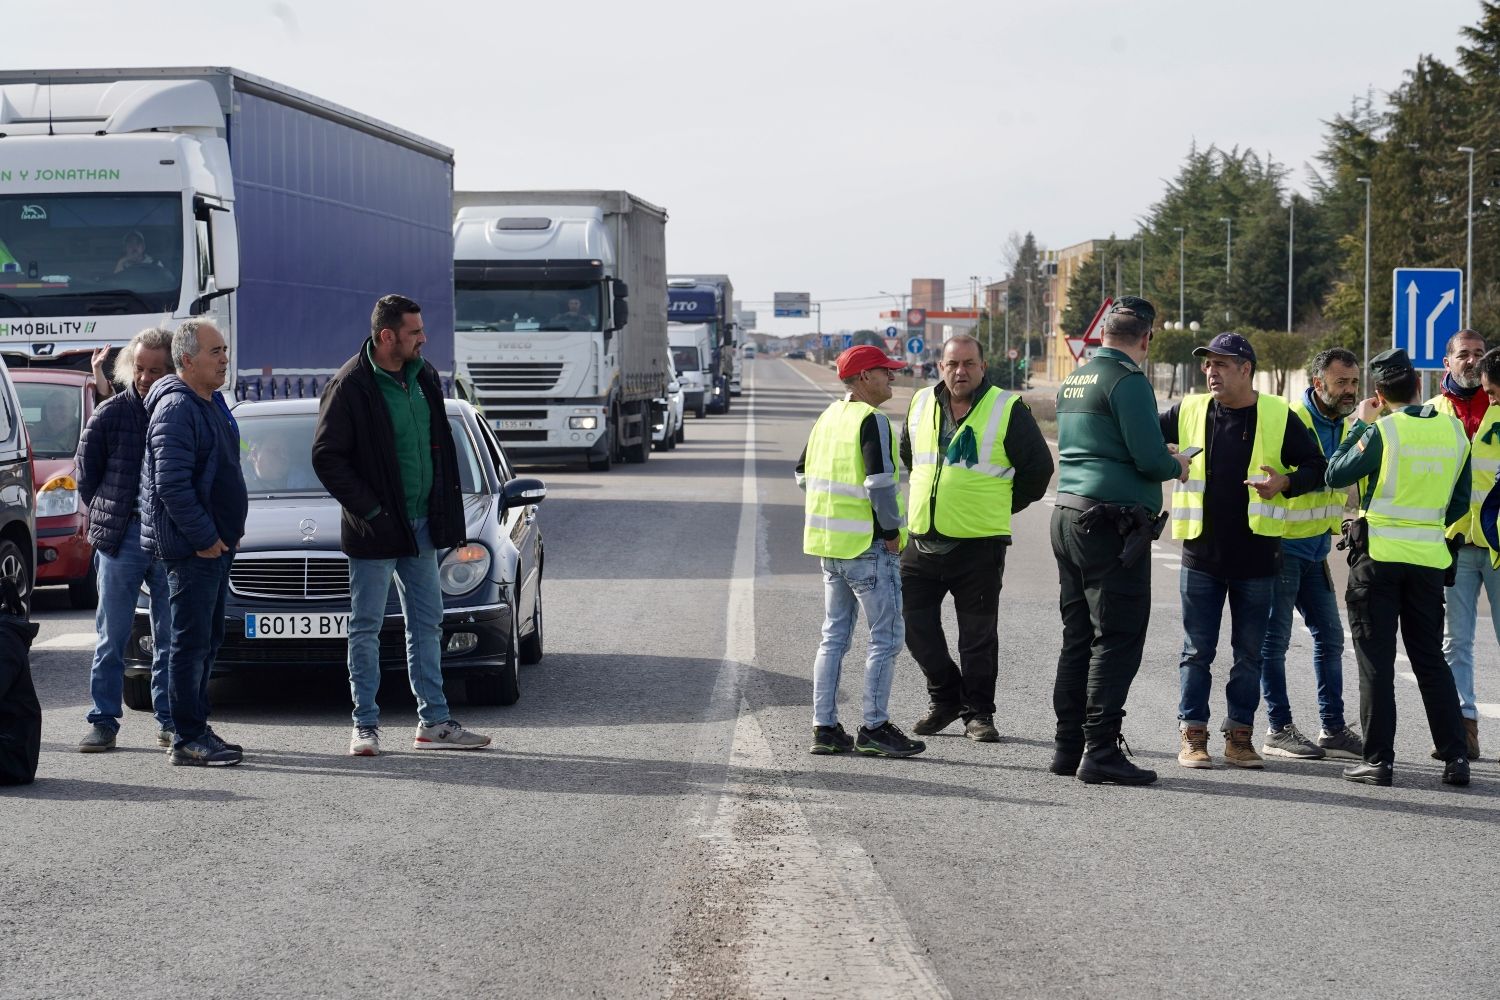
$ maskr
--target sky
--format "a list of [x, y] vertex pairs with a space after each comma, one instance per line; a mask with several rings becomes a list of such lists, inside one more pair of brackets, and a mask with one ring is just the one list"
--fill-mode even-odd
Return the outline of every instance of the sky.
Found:
[[1303, 173], [1322, 143], [1323, 123], [1369, 90], [1381, 101], [1422, 53], [1452, 61], [1462, 27], [1479, 18], [1478, 0], [1195, 0], [984, 0], [757, 0], [515, 3], [265, 0], [181, 2], [73, 0], [8, 6], [4, 17], [8, 68], [231, 65], [339, 103], [455, 148], [457, 189], [622, 188], [667, 209], [669, 270], [728, 274], [765, 333], [810, 331], [810, 321], [770, 318], [774, 291], [804, 291], [823, 304], [823, 330], [873, 326], [914, 278], [945, 278], [953, 304], [966, 304], [968, 276], [1001, 277], [1008, 234], [1030, 231], [1051, 248], [1134, 229], [1192, 144], [1249, 147]]

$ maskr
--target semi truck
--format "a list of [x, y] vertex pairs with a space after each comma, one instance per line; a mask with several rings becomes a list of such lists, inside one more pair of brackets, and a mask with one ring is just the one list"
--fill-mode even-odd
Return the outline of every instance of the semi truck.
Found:
[[174, 324], [189, 317], [211, 318], [230, 344], [233, 379], [224, 389], [241, 398], [314, 395], [368, 335], [368, 318], [377, 297], [397, 291], [420, 303], [427, 339], [423, 354], [446, 375], [452, 368], [451, 149], [349, 109], [233, 68], [202, 67], [0, 71], [0, 348], [12, 364], [58, 364], [105, 344], [120, 346], [143, 327]]
[[732, 383], [736, 376], [736, 326], [733, 320], [733, 294], [732, 283], [726, 274], [673, 274], [668, 276], [669, 320], [674, 323], [706, 324], [711, 331], [712, 351], [710, 362], [711, 382], [707, 389], [707, 410], [716, 413], [727, 413], [730, 408]]
[[626, 191], [464, 191], [454, 196], [453, 247], [456, 310], [455, 369], [509, 453], [519, 461], [582, 458], [593, 471], [607, 471], [615, 461], [645, 462], [652, 451], [652, 429], [672, 374], [668, 343], [665, 262], [666, 211]]

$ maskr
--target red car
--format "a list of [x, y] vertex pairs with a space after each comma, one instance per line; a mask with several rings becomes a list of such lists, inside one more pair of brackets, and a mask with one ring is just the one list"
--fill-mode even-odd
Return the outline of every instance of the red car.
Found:
[[78, 494], [75, 455], [82, 430], [98, 401], [91, 372], [37, 368], [15, 368], [10, 372], [30, 440], [36, 496], [36, 523], [37, 535], [36, 586], [68, 585], [71, 606], [88, 609], [97, 605], [97, 589], [93, 566], [93, 551], [87, 537], [88, 524], [87, 511]]

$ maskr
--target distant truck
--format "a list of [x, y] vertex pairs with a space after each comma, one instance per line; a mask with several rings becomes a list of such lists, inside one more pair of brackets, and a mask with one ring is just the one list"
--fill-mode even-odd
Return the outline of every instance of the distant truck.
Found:
[[713, 331], [707, 323], [668, 323], [668, 336], [675, 370], [682, 388], [684, 409], [693, 411], [697, 418], [705, 418], [713, 377], [711, 368], [713, 353]]
[[674, 274], [668, 276], [668, 312], [671, 323], [705, 323], [710, 329], [712, 344], [709, 366], [711, 381], [706, 390], [707, 411], [717, 413], [728, 413], [738, 360], [736, 351], [737, 327], [733, 320], [733, 287], [727, 274]]
[[104, 344], [122, 345], [140, 329], [202, 315], [212, 319], [229, 341], [234, 377], [226, 389], [243, 398], [314, 395], [364, 339], [375, 298], [395, 291], [420, 303], [428, 340], [423, 354], [447, 375], [452, 365], [452, 263], [449, 251], [453, 158], [451, 149], [321, 99], [232, 68], [135, 68], [131, 69], [0, 71], [0, 348], [17, 364], [49, 365]]
[[509, 453], [519, 460], [576, 457], [601, 472], [618, 460], [645, 462], [652, 449], [653, 410], [666, 395], [672, 368], [668, 350], [665, 260], [666, 211], [625, 191], [456, 192], [453, 245], [456, 310], [456, 370]]

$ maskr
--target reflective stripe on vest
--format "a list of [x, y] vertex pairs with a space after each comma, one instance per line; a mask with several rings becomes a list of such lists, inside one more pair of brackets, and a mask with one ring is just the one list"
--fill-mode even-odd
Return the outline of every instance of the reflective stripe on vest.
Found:
[[[1471, 470], [1471, 488], [1469, 509], [1461, 519], [1448, 527], [1446, 534], [1450, 539], [1461, 535], [1470, 543], [1489, 548], [1480, 526], [1480, 512], [1485, 498], [1495, 483], [1500, 467], [1500, 408], [1492, 405], [1487, 407], [1471, 440], [1470, 460]], [[1458, 418], [1452, 400], [1441, 394], [1428, 401], [1439, 412]]]
[[[869, 549], [875, 537], [873, 512], [869, 498], [869, 488], [897, 485], [897, 473], [866, 474], [860, 436], [862, 424], [876, 409], [859, 401], [845, 400], [832, 403], [819, 418], [810, 434], [805, 458], [803, 484], [805, 491], [804, 552], [814, 556], [844, 559], [855, 558]], [[899, 469], [895, 436], [890, 434], [891, 469]], [[905, 542], [904, 512], [898, 488], [898, 508], [903, 512], [901, 538]]]
[[[1285, 538], [1311, 538], [1339, 530], [1343, 520], [1346, 495], [1344, 490], [1319, 489], [1293, 498], [1285, 499]], [[1291, 404], [1290, 409], [1306, 427], [1321, 451], [1323, 447], [1314, 423], [1314, 418], [1304, 401], [1299, 399]], [[1346, 422], [1341, 418], [1335, 422], [1335, 443], [1342, 441]]]
[[[1195, 539], [1203, 532], [1203, 509], [1207, 469], [1207, 415], [1212, 396], [1207, 393], [1184, 396], [1179, 408], [1178, 444], [1180, 448], [1195, 447], [1202, 449], [1190, 462], [1188, 481], [1174, 485], [1171, 506], [1172, 534], [1173, 539]], [[1266, 479], [1261, 466], [1269, 466], [1281, 474], [1289, 471], [1281, 462], [1281, 451], [1290, 410], [1284, 399], [1262, 393], [1256, 401], [1256, 433], [1245, 478], [1253, 481]], [[1279, 494], [1269, 500], [1262, 500], [1252, 487], [1246, 486], [1248, 525], [1254, 534], [1278, 538], [1286, 532], [1288, 502]]]
[[950, 463], [939, 447], [942, 412], [933, 387], [916, 392], [908, 412], [907, 427], [912, 453], [910, 480], [911, 529], [919, 535], [934, 530], [950, 539], [1009, 535], [1013, 473], [1004, 444], [1012, 410], [1020, 396], [993, 386], [973, 406], [955, 430], [954, 441], [967, 429], [976, 437], [975, 459]]
[[1470, 445], [1461, 420], [1444, 413], [1421, 418], [1397, 411], [1376, 421], [1382, 440], [1382, 462], [1365, 516], [1369, 526], [1369, 553], [1372, 559], [1445, 569], [1452, 560], [1445, 540], [1444, 515]]

